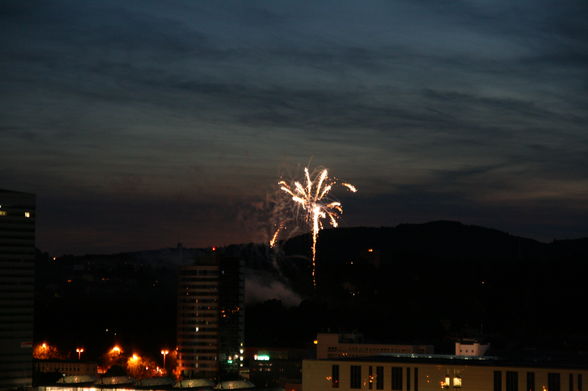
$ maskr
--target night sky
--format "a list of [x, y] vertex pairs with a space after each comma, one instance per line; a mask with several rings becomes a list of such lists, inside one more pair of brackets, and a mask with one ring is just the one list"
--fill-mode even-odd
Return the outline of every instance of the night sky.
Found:
[[353, 196], [339, 193], [346, 208], [342, 226], [383, 226], [447, 219], [482, 225], [541, 240], [588, 236], [588, 3], [584, 0], [546, 1], [541, 0], [269, 1], [51, 1], [3, 0], [0, 4], [0, 188], [37, 193], [37, 247], [55, 254], [127, 251], [176, 246], [178, 242], [194, 247], [264, 240], [252, 214], [281, 174], [294, 175], [306, 164], [328, 167], [333, 174], [359, 186], [360, 192]]

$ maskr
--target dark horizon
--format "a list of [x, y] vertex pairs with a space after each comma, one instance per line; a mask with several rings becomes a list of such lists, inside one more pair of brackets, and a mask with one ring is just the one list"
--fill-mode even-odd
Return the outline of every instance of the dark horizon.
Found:
[[[396, 230], [409, 227], [417, 230], [435, 226], [456, 226], [463, 230], [478, 229], [488, 232], [494, 232], [505, 235], [509, 237], [532, 241], [541, 245], [547, 245], [570, 241], [581, 241], [588, 240], [588, 237], [566, 238], [562, 239], [558, 238], [554, 238], [548, 241], [523, 236], [490, 227], [473, 224], [466, 224], [462, 222], [453, 220], [436, 220], [420, 223], [402, 223], [392, 226], [347, 226], [335, 228], [331, 227], [320, 230], [318, 246], [322, 245], [321, 237], [333, 235], [329, 231], [352, 230], [373, 230], [377, 231], [384, 230]], [[59, 254], [55, 253], [51, 253], [37, 246], [37, 250], [51, 257], [55, 256], [59, 258], [65, 256], [81, 257], [90, 256], [113, 256], [121, 254], [132, 254], [146, 252], [156, 252], [166, 250], [174, 250], [181, 245], [183, 249], [190, 250], [217, 251], [217, 250], [250, 245], [258, 246], [269, 245], [265, 242], [236, 242], [219, 245], [215, 244], [207, 246], [188, 246], [184, 243], [180, 242], [174, 243], [168, 246], [130, 249], [125, 251], [73, 253], [72, 252]], [[280, 241], [280, 246], [284, 246], [289, 241], [297, 242], [310, 240], [311, 231], [291, 236]]]

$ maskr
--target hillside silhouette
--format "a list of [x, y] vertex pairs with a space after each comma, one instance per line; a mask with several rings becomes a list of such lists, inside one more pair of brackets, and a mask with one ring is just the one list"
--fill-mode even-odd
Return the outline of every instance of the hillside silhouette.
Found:
[[310, 235], [305, 235], [294, 238], [283, 244], [284, 259], [292, 284], [322, 308], [309, 321], [318, 329], [336, 331], [359, 330], [376, 339], [400, 342], [433, 342], [442, 344], [461, 337], [474, 337], [492, 340], [496, 346], [508, 349], [531, 346], [559, 348], [587, 346], [588, 336], [580, 320], [582, 304], [588, 297], [584, 280], [588, 269], [588, 239], [566, 240], [544, 243], [487, 228], [446, 221], [422, 224], [405, 224], [392, 228], [345, 228], [325, 230], [320, 233], [317, 249], [317, 288], [313, 291], [309, 279]]

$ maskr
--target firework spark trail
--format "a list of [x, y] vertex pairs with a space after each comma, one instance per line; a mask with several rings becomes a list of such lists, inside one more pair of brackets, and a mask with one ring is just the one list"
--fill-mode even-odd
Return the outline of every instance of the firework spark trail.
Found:
[[270, 248], [273, 248], [275, 245], [280, 232], [282, 230], [283, 226], [284, 225], [280, 225], [273, 235], [269, 243]]
[[[329, 178], [327, 169], [323, 169], [320, 173], [312, 178], [307, 166], [304, 170], [305, 176], [305, 185], [296, 180], [291, 185], [282, 180], [278, 182], [280, 190], [290, 196], [290, 200], [294, 202], [297, 208], [303, 208], [305, 223], [311, 228], [312, 234], [312, 274], [313, 286], [316, 287], [316, 244], [320, 230], [323, 228], [322, 219], [327, 219], [332, 227], [338, 227], [338, 219], [344, 211], [340, 202], [334, 201], [328, 197], [329, 193], [337, 183], [334, 179]], [[284, 228], [281, 223], [270, 240], [270, 246], [274, 247], [280, 232]], [[353, 192], [357, 192], [357, 188], [349, 183], [341, 183], [342, 186]]]

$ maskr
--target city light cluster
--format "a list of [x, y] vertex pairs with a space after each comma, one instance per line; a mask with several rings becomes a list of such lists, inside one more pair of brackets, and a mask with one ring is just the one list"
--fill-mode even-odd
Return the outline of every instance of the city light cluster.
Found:
[[[165, 376], [169, 373], [176, 375], [177, 357], [177, 350], [170, 350], [166, 348], [161, 350], [162, 360], [161, 366], [156, 360], [149, 357], [143, 356], [136, 352], [125, 354], [125, 350], [119, 345], [115, 345], [102, 355], [99, 361], [98, 373], [107, 374], [113, 367], [117, 367], [121, 368], [132, 377], [139, 378], [145, 378]], [[33, 358], [40, 360], [63, 360], [70, 359], [75, 351], [78, 360], [82, 360], [82, 354], [86, 352], [85, 347], [80, 346], [68, 353], [60, 351], [57, 347], [46, 342], [43, 342], [36, 345], [33, 350]]]

